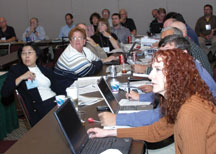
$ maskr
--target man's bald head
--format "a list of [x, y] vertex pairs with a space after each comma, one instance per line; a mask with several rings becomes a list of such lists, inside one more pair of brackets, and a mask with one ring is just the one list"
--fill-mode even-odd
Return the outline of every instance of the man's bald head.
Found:
[[174, 22], [169, 26], [174, 27], [175, 27], [181, 30], [183, 34], [184, 38], [185, 37], [187, 36], [187, 32], [186, 25], [183, 23], [179, 21], [176, 21]]
[[0, 26], [3, 30], [6, 26], [7, 27], [6, 19], [4, 17], [0, 17]]
[[165, 21], [163, 25], [164, 28], [170, 26], [173, 22], [177, 21], [177, 20], [173, 18], [170, 18], [166, 20]]
[[162, 29], [161, 34], [161, 39], [162, 39], [167, 36], [172, 35], [177, 35], [181, 37], [183, 37], [182, 31], [179, 29], [175, 27], [166, 27]]

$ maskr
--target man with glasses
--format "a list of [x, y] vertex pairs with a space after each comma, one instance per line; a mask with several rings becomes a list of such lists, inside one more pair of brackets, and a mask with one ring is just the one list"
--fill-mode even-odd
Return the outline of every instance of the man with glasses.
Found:
[[110, 17], [110, 13], [109, 9], [103, 9], [102, 12], [102, 18], [106, 19], [109, 23], [110, 27], [112, 27], [112, 19]]
[[23, 34], [22, 39], [23, 41], [27, 42], [31, 42], [39, 40], [45, 40], [46, 38], [46, 33], [43, 27], [39, 25], [39, 21], [38, 18], [34, 17], [30, 19], [30, 26], [26, 28], [26, 29]]

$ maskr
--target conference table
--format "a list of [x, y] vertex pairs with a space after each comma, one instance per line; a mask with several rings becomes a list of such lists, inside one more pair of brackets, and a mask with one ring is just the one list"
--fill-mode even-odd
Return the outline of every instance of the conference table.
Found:
[[[58, 154], [62, 153], [63, 154], [67, 154], [71, 153], [70, 149], [62, 132], [54, 116], [54, 111], [56, 111], [57, 107], [54, 107], [50, 112], [33, 127], [22, 137], [4, 154], [25, 154], [23, 153], [30, 154], [39, 154], [37, 153], [44, 154]], [[93, 127], [101, 127], [99, 123], [91, 123], [87, 122], [89, 117], [93, 117], [94, 119], [98, 120], [98, 113], [99, 113], [96, 109], [97, 106], [102, 105], [106, 105], [105, 101], [103, 100], [95, 104], [88, 106], [79, 107], [79, 110], [83, 112], [85, 116], [84, 115], [85, 126], [86, 130]], [[132, 144], [130, 152], [132, 154], [142, 154], [144, 149], [144, 142], [142, 141], [133, 141]], [[85, 96], [94, 97], [101, 97], [100, 93], [97, 90], [96, 92], [92, 92], [87, 94], [85, 94]], [[103, 68], [101, 72], [96, 75], [98, 76], [106, 74], [106, 72], [107, 66], [103, 66]], [[128, 75], [124, 75], [120, 77], [119, 78], [120, 82], [124, 82], [128, 79]], [[125, 93], [120, 93], [117, 97], [118, 101], [120, 96], [124, 96], [125, 98]], [[149, 109], [153, 107], [148, 108]]]

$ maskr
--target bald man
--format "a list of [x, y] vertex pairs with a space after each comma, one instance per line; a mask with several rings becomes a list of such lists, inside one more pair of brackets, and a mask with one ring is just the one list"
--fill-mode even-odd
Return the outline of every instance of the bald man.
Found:
[[200, 61], [200, 62], [204, 68], [208, 71], [211, 76], [213, 76], [213, 74], [212, 69], [207, 56], [203, 50], [196, 44], [195, 44], [193, 40], [190, 39], [187, 35], [187, 29], [185, 24], [181, 22], [177, 21], [174, 22], [169, 26], [174, 27], [175, 27], [181, 30], [183, 34], [184, 37], [190, 42], [191, 48], [192, 56], [199, 61]]
[[189, 37], [198, 45], [199, 45], [198, 38], [198, 37], [194, 30], [188, 25], [184, 19], [183, 15], [179, 13], [175, 12], [170, 12], [170, 14], [169, 12], [164, 20], [165, 20], [165, 21], [163, 26], [165, 27], [170, 26], [171, 23], [175, 21], [179, 21], [184, 23], [185, 24], [187, 29], [187, 33], [188, 37]]
[[119, 13], [121, 18], [120, 21], [121, 21], [121, 25], [129, 29], [132, 35], [136, 35], [136, 26], [133, 19], [132, 18], [128, 18], [128, 15], [126, 10], [124, 9], [120, 9]]
[[12, 42], [16, 40], [16, 35], [13, 27], [7, 25], [6, 19], [4, 17], [0, 17], [0, 41], [1, 43], [8, 42]]

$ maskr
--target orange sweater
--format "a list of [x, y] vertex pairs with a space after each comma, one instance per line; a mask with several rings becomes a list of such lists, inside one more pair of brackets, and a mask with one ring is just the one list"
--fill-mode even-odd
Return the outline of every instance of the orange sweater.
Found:
[[137, 140], [144, 140], [150, 142], [156, 142], [165, 139], [170, 136], [174, 133], [175, 143], [176, 154], [216, 154], [216, 114], [212, 112], [210, 107], [205, 103], [203, 105], [202, 100], [198, 95], [194, 95], [183, 104], [177, 116], [177, 119], [174, 125], [167, 123], [165, 118], [163, 118], [151, 125], [142, 127], [122, 129], [117, 130], [118, 137], [131, 137]]

